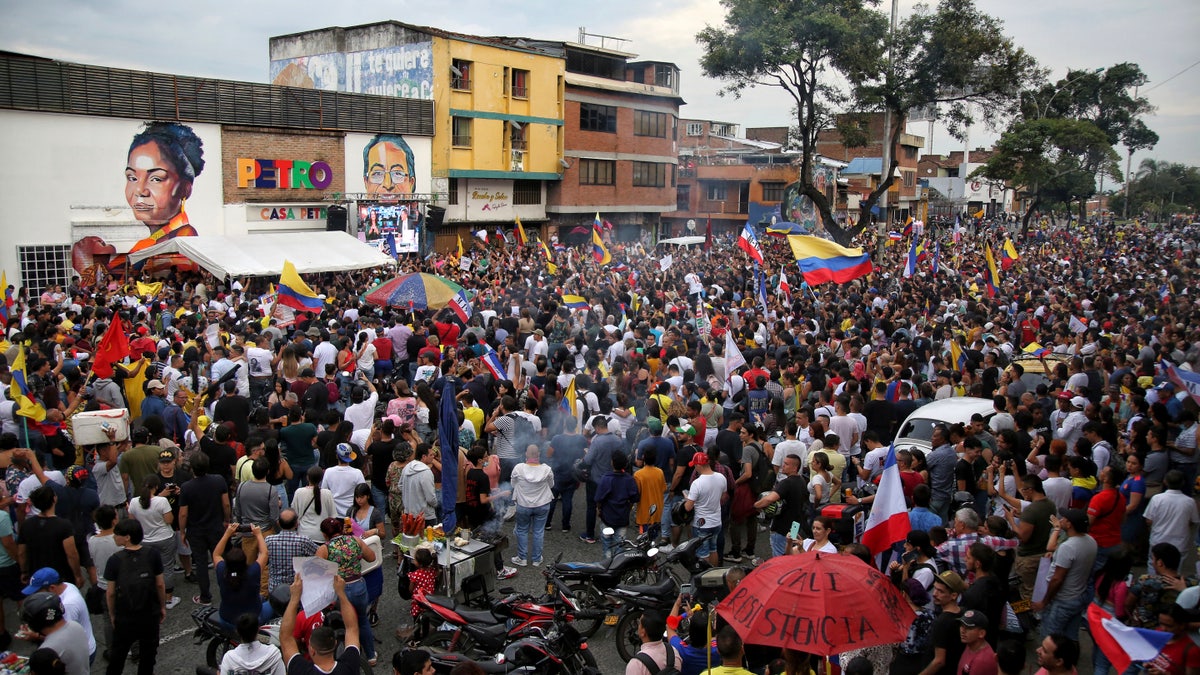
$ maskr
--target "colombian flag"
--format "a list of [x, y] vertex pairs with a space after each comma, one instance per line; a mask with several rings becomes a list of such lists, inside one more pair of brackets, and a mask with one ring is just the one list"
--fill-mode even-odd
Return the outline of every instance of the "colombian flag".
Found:
[[597, 263], [604, 265], [608, 264], [612, 261], [612, 257], [603, 242], [598, 231], [594, 229], [592, 233], [593, 256]]
[[1018, 261], [1019, 257], [1018, 253], [1011, 239], [1007, 239], [1001, 249], [1001, 270], [1006, 271], [1014, 264]]
[[813, 236], [801, 235], [790, 235], [788, 240], [805, 281], [810, 285], [816, 285], [827, 282], [846, 283], [870, 273], [873, 269], [870, 257], [859, 248], [852, 249], [843, 247], [833, 242]]
[[576, 310], [588, 309], [589, 307], [587, 300], [583, 296], [565, 294], [561, 296], [564, 307]]
[[987, 288], [987, 293], [988, 297], [995, 297], [999, 285], [1000, 279], [994, 255], [990, 245], [985, 245], [985, 259], [986, 263], [985, 276], [985, 281]]
[[577, 415], [577, 399], [575, 378], [573, 377], [564, 392], [562, 400], [559, 402], [559, 406], [563, 411], [568, 412], [573, 416]]
[[16, 358], [11, 366], [12, 381], [10, 387], [10, 397], [16, 404], [15, 414], [29, 418], [37, 422], [43, 422], [46, 417], [46, 410], [33, 396], [27, 383], [26, 360], [25, 348], [21, 347]]
[[13, 303], [11, 296], [8, 290], [8, 285], [6, 276], [6, 272], [0, 272], [0, 291], [2, 291], [4, 296], [2, 302], [0, 302], [0, 324], [6, 324], [10, 316], [10, 308]]
[[297, 272], [293, 263], [285, 260], [278, 286], [278, 303], [296, 310], [318, 312], [323, 308], [324, 302], [303, 280]]
[[515, 242], [517, 246], [525, 246], [528, 242], [527, 236], [519, 217], [519, 216], [515, 218], [514, 236], [516, 241]]
[[544, 241], [540, 241], [540, 245], [546, 259], [547, 271], [551, 274], [557, 274], [557, 266], [552, 261], [552, 256], [548, 247]]

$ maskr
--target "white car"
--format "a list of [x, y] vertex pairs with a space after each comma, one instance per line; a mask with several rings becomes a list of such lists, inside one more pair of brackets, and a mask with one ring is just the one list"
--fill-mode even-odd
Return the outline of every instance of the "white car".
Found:
[[939, 424], [951, 425], [955, 423], [968, 424], [975, 413], [982, 415], [987, 422], [995, 413], [992, 399], [969, 397], [953, 397], [932, 402], [917, 409], [907, 417], [899, 429], [894, 441], [896, 450], [911, 449], [919, 449], [927, 454], [932, 450], [931, 439], [933, 428]]

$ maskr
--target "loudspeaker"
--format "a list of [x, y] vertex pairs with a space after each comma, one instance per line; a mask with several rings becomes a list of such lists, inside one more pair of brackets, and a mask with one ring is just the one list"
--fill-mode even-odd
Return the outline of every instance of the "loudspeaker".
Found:
[[347, 209], [339, 205], [333, 205], [327, 208], [327, 231], [347, 231]]
[[427, 205], [426, 210], [426, 227], [433, 228], [437, 228], [442, 225], [445, 217], [446, 209], [435, 205]]

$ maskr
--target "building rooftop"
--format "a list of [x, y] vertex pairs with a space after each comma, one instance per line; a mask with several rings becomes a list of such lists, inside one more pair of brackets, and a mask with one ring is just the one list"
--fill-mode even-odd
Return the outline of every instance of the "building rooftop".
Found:
[[882, 172], [882, 157], [861, 157], [857, 158], [853, 158], [845, 168], [841, 171], [842, 175], [880, 175]]

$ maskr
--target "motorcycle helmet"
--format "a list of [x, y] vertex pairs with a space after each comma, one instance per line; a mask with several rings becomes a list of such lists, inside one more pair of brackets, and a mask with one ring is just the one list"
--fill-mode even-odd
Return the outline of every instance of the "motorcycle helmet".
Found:
[[[763, 520], [769, 520], [774, 518], [778, 513], [782, 505], [782, 499], [777, 499], [760, 510], [759, 516]], [[766, 497], [771, 491], [767, 491], [760, 494], [758, 498], [760, 500]]]
[[48, 592], [37, 592], [26, 598], [22, 606], [21, 615], [23, 621], [35, 632], [41, 632], [46, 628], [58, 622], [64, 615], [63, 607], [60, 599], [56, 594]]
[[683, 525], [690, 524], [694, 518], [694, 510], [686, 510], [684, 501], [679, 501], [673, 505], [671, 513], [671, 520], [674, 525]]

